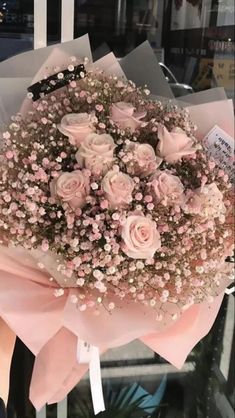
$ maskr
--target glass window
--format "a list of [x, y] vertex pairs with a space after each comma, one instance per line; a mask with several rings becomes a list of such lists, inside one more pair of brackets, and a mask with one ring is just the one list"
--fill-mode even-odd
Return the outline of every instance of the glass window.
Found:
[[24, 1], [16, 0], [0, 0], [0, 60], [3, 60], [11, 56], [16, 54], [33, 48], [33, 1], [29, 0]]
[[[234, 0], [75, 0], [74, 23], [74, 38], [89, 33], [93, 55], [97, 59], [112, 50], [118, 58], [123, 57], [143, 42], [148, 41], [153, 49], [166, 79], [176, 97], [217, 87], [223, 87], [228, 97], [234, 99], [235, 64], [234, 59], [235, 44], [234, 33]], [[234, 295], [225, 298], [216, 322], [211, 331], [196, 347], [189, 356], [182, 370], [177, 370], [137, 340], [125, 347], [111, 350], [102, 357], [102, 367], [105, 396], [108, 405], [118, 404], [123, 417], [194, 418], [232, 418], [234, 409]], [[34, 36], [34, 13], [33, 0], [0, 0], [0, 61], [19, 53], [33, 48]], [[28, 400], [28, 392], [34, 357], [18, 339], [13, 361], [8, 418], [32, 418], [37, 415]], [[68, 398], [68, 418], [93, 417], [87, 374]], [[47, 32], [48, 44], [60, 42], [61, 32], [61, 0], [47, 0]], [[47, 408], [47, 417], [56, 418], [56, 405]], [[129, 416], [127, 411], [130, 401], [137, 404]], [[143, 71], [148, 64], [143, 62]], [[111, 413], [107, 417], [116, 418]]]
[[[224, 87], [229, 97], [234, 98], [233, 88], [235, 75], [234, 52], [235, 48], [234, 37], [234, 0], [105, 0], [75, 0], [74, 27], [74, 36], [77, 37], [88, 32], [90, 36], [94, 57], [99, 57], [105, 52], [112, 50], [118, 57], [122, 57], [144, 41], [148, 40], [154, 50], [159, 61], [167, 67], [161, 67], [171, 85], [178, 82], [178, 86], [173, 86], [175, 95], [187, 94], [191, 91], [201, 91], [215, 86]], [[33, 0], [0, 0], [0, 60], [4, 59], [19, 52], [33, 48]], [[61, 1], [47, 0], [48, 15], [47, 30], [49, 44], [60, 41], [61, 31]]]

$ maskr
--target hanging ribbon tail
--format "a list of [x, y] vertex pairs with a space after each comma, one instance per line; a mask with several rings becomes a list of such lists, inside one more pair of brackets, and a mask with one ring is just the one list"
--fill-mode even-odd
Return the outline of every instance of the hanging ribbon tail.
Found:
[[[86, 362], [82, 363], [77, 361], [80, 356], [80, 342], [79, 345], [76, 337], [76, 355], [74, 356], [73, 367], [69, 374], [65, 379], [59, 390], [47, 401], [48, 404], [52, 404], [57, 403], [63, 400], [67, 395], [78, 383], [87, 371], [89, 368], [90, 361], [90, 357], [88, 355]], [[106, 351], [106, 347], [102, 347], [98, 349], [98, 363], [99, 361], [100, 354], [102, 354]], [[102, 386], [99, 387], [99, 392], [102, 393]], [[97, 385], [95, 382], [91, 387], [96, 387]], [[99, 403], [103, 409], [104, 408], [104, 404]], [[93, 370], [97, 370], [96, 364]], [[101, 377], [100, 375], [99, 383], [101, 384]], [[66, 361], [68, 356], [66, 351]], [[66, 341], [65, 348], [67, 345], [67, 339]], [[94, 380], [92, 376], [92, 381]], [[100, 408], [98, 406], [97, 410]], [[94, 397], [92, 394], [92, 398]], [[100, 371], [100, 366], [99, 369]]]
[[77, 359], [80, 364], [89, 364], [89, 372], [91, 391], [92, 400], [94, 412], [95, 416], [101, 412], [105, 411], [104, 397], [103, 395], [102, 382], [100, 360], [100, 355], [99, 348], [87, 343], [82, 340], [78, 339], [77, 352]]
[[9, 391], [10, 370], [12, 358], [16, 337], [14, 333], [0, 317], [0, 396], [6, 405], [7, 404]]
[[225, 293], [226, 295], [230, 295], [234, 293], [235, 293], [235, 286], [230, 287], [226, 288]]
[[101, 412], [105, 411], [105, 407], [104, 400], [102, 385], [101, 371], [100, 360], [99, 348], [94, 346], [92, 346], [89, 372], [91, 389], [92, 400], [94, 409], [95, 416]]

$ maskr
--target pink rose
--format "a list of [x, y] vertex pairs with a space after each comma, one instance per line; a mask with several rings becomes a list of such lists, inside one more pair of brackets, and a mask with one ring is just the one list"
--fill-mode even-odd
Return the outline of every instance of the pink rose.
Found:
[[134, 175], [147, 176], [151, 174], [161, 165], [162, 159], [157, 157], [152, 146], [148, 144], [143, 144], [131, 142], [126, 147], [127, 154], [127, 158], [131, 158], [127, 162], [127, 166], [128, 172]]
[[79, 170], [71, 172], [66, 172], [62, 173], [59, 177], [53, 180], [50, 186], [51, 190], [52, 197], [57, 198], [63, 202], [67, 202], [73, 210], [83, 207], [86, 202], [86, 198], [90, 191], [89, 178], [85, 173]]
[[212, 184], [202, 186], [194, 191], [189, 190], [186, 195], [186, 201], [183, 206], [183, 210], [187, 213], [192, 214], [197, 214], [202, 217], [209, 218], [215, 218], [225, 214], [226, 212], [226, 208], [223, 202], [223, 195], [220, 191], [215, 183], [210, 183]]
[[115, 170], [109, 170], [101, 182], [102, 191], [103, 190], [109, 203], [112, 208], [122, 207], [128, 205], [132, 200], [132, 194], [134, 187], [134, 182], [130, 176], [119, 171]]
[[193, 146], [193, 140], [186, 135], [183, 130], [179, 128], [174, 128], [170, 133], [163, 125], [159, 124], [158, 127], [158, 134], [159, 142], [157, 148], [157, 154], [161, 157], [165, 159], [169, 163], [175, 163], [183, 157], [187, 155], [193, 154], [197, 151]]
[[72, 113], [66, 115], [62, 118], [61, 122], [58, 126], [59, 131], [69, 138], [69, 142], [73, 145], [79, 146], [83, 141], [87, 135], [95, 131], [95, 129], [92, 123], [93, 121], [93, 116], [86, 113]]
[[123, 226], [121, 235], [123, 240], [122, 251], [129, 257], [136, 259], [152, 259], [155, 253], [161, 246], [161, 242], [160, 235], [156, 227], [156, 223], [149, 218], [142, 215], [130, 215], [126, 220]]
[[111, 105], [111, 120], [121, 129], [130, 129], [131, 132], [133, 132], [138, 128], [139, 128], [142, 122], [140, 121], [146, 116], [146, 112], [140, 112], [142, 113], [135, 112], [135, 108], [134, 107], [131, 103], [122, 102], [118, 102]]
[[173, 175], [167, 170], [162, 171], [158, 170], [151, 178], [149, 184], [153, 192], [155, 200], [158, 202], [162, 202], [164, 205], [179, 204], [183, 203], [184, 199], [184, 187], [180, 180], [177, 176]]
[[110, 168], [114, 160], [114, 154], [115, 144], [113, 138], [107, 134], [103, 134], [99, 135], [94, 133], [88, 135], [83, 142], [79, 148], [76, 154], [76, 158], [81, 167], [85, 167], [90, 170], [92, 174], [99, 175], [105, 174]]

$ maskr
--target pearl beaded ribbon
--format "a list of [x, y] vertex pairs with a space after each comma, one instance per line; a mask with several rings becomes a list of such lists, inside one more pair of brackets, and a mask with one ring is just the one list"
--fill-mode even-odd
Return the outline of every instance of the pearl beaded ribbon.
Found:
[[101, 412], [105, 411], [105, 407], [103, 394], [101, 373], [99, 348], [90, 344], [89, 344], [84, 341], [79, 339], [77, 347], [77, 358], [79, 363], [84, 364], [89, 364], [89, 371], [91, 391], [93, 406], [95, 415]]
[[35, 101], [67, 85], [73, 81], [83, 78], [86, 73], [84, 64], [80, 64], [75, 66], [71, 65], [68, 68], [50, 76], [28, 87], [28, 92], [32, 94], [32, 100]]

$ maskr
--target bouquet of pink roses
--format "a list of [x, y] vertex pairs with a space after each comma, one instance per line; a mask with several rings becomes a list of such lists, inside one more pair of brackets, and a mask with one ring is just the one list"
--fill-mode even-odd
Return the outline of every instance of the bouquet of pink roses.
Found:
[[[39, 299], [49, 297], [55, 312], [59, 309], [65, 312], [63, 325], [80, 338], [103, 349], [155, 331], [168, 329], [175, 320], [178, 325], [187, 311], [204, 303], [213, 304], [228, 284], [228, 269], [224, 260], [232, 252], [232, 192], [228, 174], [208, 152], [206, 146], [196, 135], [197, 128], [188, 110], [168, 101], [164, 103], [152, 98], [146, 86], [138, 87], [132, 82], [90, 67], [71, 56], [65, 66], [29, 87], [27, 107], [31, 101], [29, 110], [13, 117], [3, 133], [2, 161], [0, 169], [0, 264], [2, 270], [1, 256], [8, 268], [8, 274], [16, 274], [15, 268], [24, 269], [19, 274], [28, 312], [33, 308], [28, 299], [33, 294], [37, 299], [37, 290], [31, 286], [33, 279], [37, 286]], [[124, 341], [116, 335], [110, 343], [112, 325], [119, 323], [120, 316], [130, 321], [124, 333]], [[45, 339], [35, 347], [28, 335], [33, 320], [22, 335], [19, 326], [17, 332], [36, 354], [44, 350]], [[95, 322], [111, 313], [106, 331], [88, 331], [87, 323]], [[37, 394], [36, 406], [40, 406], [46, 401], [57, 401], [61, 396], [47, 398]], [[132, 319], [138, 309], [139, 316], [147, 315], [146, 319], [133, 327]], [[35, 273], [30, 285], [24, 282], [32, 268]], [[45, 320], [51, 318], [46, 307]], [[55, 335], [56, 327], [52, 329], [48, 336]], [[97, 344], [98, 334], [105, 334]], [[39, 293], [46, 288], [47, 297]], [[12, 326], [8, 316], [5, 321]], [[122, 333], [118, 325], [117, 334]]]
[[[45, 254], [54, 259], [52, 279], [60, 285], [55, 290], [55, 296], [62, 296], [66, 287], [79, 288], [79, 298], [75, 293], [71, 300], [82, 310], [103, 303], [109, 311], [116, 307], [111, 297], [132, 299], [153, 307], [159, 320], [163, 319], [164, 304], [169, 302], [177, 308], [174, 317], [191, 304], [211, 299], [217, 294], [221, 283], [221, 274], [218, 268], [224, 261], [226, 241], [231, 240], [231, 224], [226, 222], [226, 216], [231, 209], [229, 196], [231, 186], [227, 175], [210, 159], [200, 143], [194, 138], [195, 127], [190, 120], [188, 112], [169, 104], [163, 105], [147, 98], [148, 90], [136, 88], [132, 82], [123, 82], [115, 77], [89, 72], [78, 82], [72, 80], [67, 88], [36, 100], [33, 109], [27, 117], [15, 116], [4, 135], [4, 159], [1, 168], [0, 228], [3, 242], [16, 247], [20, 246], [42, 260]], [[40, 260], [38, 267], [43, 269], [47, 266]], [[64, 76], [63, 72], [58, 72], [59, 83]], [[72, 73], [75, 67], [71, 63], [67, 68]]]

